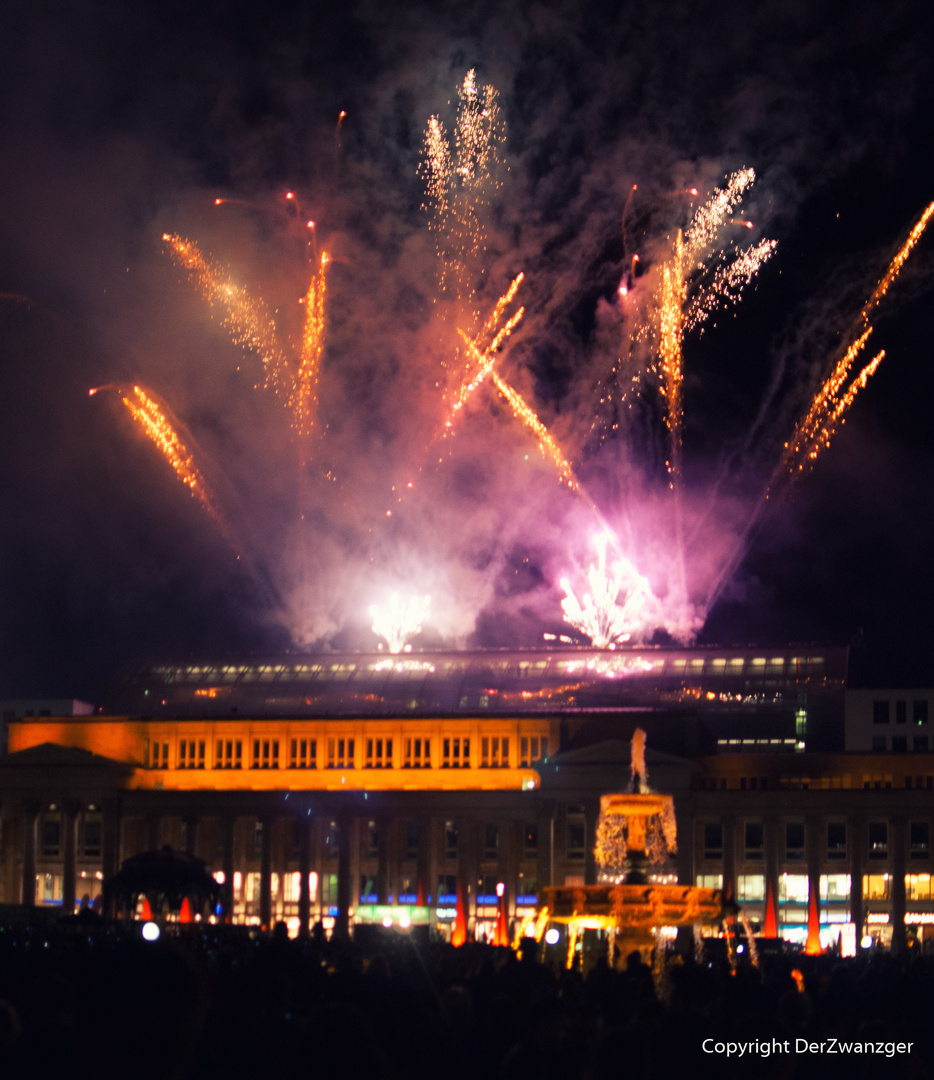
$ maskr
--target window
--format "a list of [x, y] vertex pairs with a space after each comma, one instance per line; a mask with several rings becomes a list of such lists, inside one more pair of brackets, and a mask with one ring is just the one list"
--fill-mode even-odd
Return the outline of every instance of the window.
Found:
[[457, 738], [443, 738], [442, 743], [442, 768], [469, 768], [470, 738], [455, 737]]
[[375, 821], [368, 821], [367, 834], [367, 858], [374, 859], [378, 857], [379, 847], [379, 831]]
[[850, 898], [850, 875], [845, 874], [820, 875], [819, 884], [820, 898], [822, 903], [848, 903]]
[[458, 839], [458, 832], [455, 821], [445, 821], [445, 856], [450, 859], [457, 857]]
[[928, 822], [911, 822], [909, 827], [910, 859], [928, 859], [930, 852], [930, 830]]
[[497, 825], [492, 823], [486, 823], [484, 831], [484, 858], [488, 860], [492, 860], [496, 859], [498, 855], [499, 835], [499, 829]]
[[485, 736], [480, 739], [481, 747], [481, 758], [480, 767], [488, 768], [509, 767], [509, 737], [489, 737]]
[[329, 823], [327, 832], [325, 836], [325, 856], [329, 859], [335, 859], [339, 857], [340, 843], [340, 832], [337, 822], [332, 820]]
[[289, 768], [296, 769], [316, 769], [317, 745], [317, 739], [290, 739]]
[[426, 738], [404, 738], [403, 743], [403, 768], [430, 768], [431, 764], [430, 755], [430, 740]]
[[745, 828], [745, 858], [748, 860], [762, 860], [764, 851], [764, 831], [762, 823], [746, 823]]
[[522, 736], [519, 741], [520, 747], [520, 766], [529, 766], [538, 761], [547, 759], [548, 753], [548, 741], [546, 737], [532, 736]]
[[374, 738], [366, 738], [365, 768], [392, 768], [392, 739]]
[[787, 823], [785, 833], [785, 857], [787, 861], [802, 861], [805, 857], [805, 827], [803, 823]]
[[873, 702], [873, 724], [888, 724], [890, 715], [889, 704], [889, 700], [878, 700]]
[[765, 876], [760, 874], [739, 875], [737, 879], [737, 899], [740, 904], [763, 901], [765, 896]]
[[710, 889], [722, 889], [723, 881], [722, 875], [715, 874], [696, 875], [696, 886], [701, 888]]
[[915, 752], [928, 752], [929, 746], [929, 740], [928, 736], [925, 735], [921, 736], [913, 736], [913, 748]]
[[83, 853], [85, 857], [98, 857], [101, 853], [101, 845], [102, 829], [100, 820], [86, 820], [84, 824]]
[[905, 724], [907, 721], [907, 702], [903, 700], [897, 700], [895, 703], [895, 715], [897, 724]]
[[405, 855], [405, 859], [413, 859], [417, 858], [419, 845], [419, 827], [417, 823], [409, 822], [406, 826]]
[[887, 900], [889, 896], [889, 874], [871, 874], [863, 876], [863, 895], [865, 900]]
[[169, 745], [168, 741], [153, 741], [151, 751], [151, 767], [154, 769], [168, 769], [169, 765]]
[[341, 768], [354, 769], [354, 738], [328, 738], [328, 761], [327, 765], [328, 769]]
[[911, 874], [905, 876], [907, 900], [919, 900], [926, 901], [931, 899], [931, 878], [930, 874]]
[[869, 859], [886, 859], [888, 855], [887, 840], [888, 827], [887, 822], [871, 822], [868, 826], [869, 848]]
[[242, 740], [218, 739], [216, 743], [216, 769], [242, 769]]
[[892, 736], [892, 752], [907, 752], [907, 737], [903, 736]]
[[585, 858], [586, 835], [585, 817], [583, 807], [573, 806], [568, 808], [566, 824], [566, 854], [569, 859], [580, 860]]
[[59, 820], [55, 819], [44, 819], [42, 824], [41, 833], [42, 853], [44, 857], [56, 857], [60, 854], [61, 834], [61, 825]]
[[279, 740], [253, 739], [253, 746], [252, 769], [279, 769]]
[[723, 858], [723, 832], [721, 823], [708, 823], [703, 825], [704, 858], [718, 860]]
[[523, 827], [523, 844], [525, 855], [531, 855], [538, 852], [538, 824], [534, 823], [525, 823]]
[[178, 769], [205, 769], [205, 740], [181, 739], [179, 742]]
[[808, 878], [806, 874], [782, 874], [779, 880], [779, 904], [807, 904], [809, 895]]
[[438, 901], [451, 903], [455, 902], [457, 893], [457, 880], [456, 875], [449, 875], [439, 874], [438, 881]]
[[913, 723], [919, 725], [928, 723], [928, 703], [927, 699], [914, 699], [913, 704], [912, 713]]
[[836, 860], [845, 859], [846, 855], [846, 823], [829, 823], [827, 827], [827, 856], [828, 860]]

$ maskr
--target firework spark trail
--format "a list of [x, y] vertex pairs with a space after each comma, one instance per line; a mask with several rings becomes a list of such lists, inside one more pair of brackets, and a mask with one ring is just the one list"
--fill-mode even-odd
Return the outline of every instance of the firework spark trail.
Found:
[[663, 378], [662, 391], [667, 406], [666, 415], [671, 444], [668, 468], [671, 486], [680, 481], [683, 409], [682, 387], [683, 381], [682, 352], [683, 330], [683, 311], [685, 292], [683, 269], [683, 242], [681, 230], [677, 234], [673, 259], [663, 267], [660, 312], [660, 339], [659, 356]]
[[415, 595], [403, 602], [397, 593], [392, 593], [387, 608], [382, 609], [375, 605], [371, 606], [370, 613], [373, 618], [372, 631], [385, 640], [391, 653], [396, 654], [407, 650], [407, 643], [410, 638], [421, 632], [421, 624], [427, 620], [430, 610], [431, 597]]
[[306, 311], [298, 366], [289, 402], [293, 419], [293, 428], [299, 436], [311, 436], [317, 422], [320, 367], [324, 347], [326, 280], [329, 257], [326, 251], [321, 255], [319, 270], [312, 276], [304, 302]]
[[117, 392], [134, 421], [154, 444], [180, 481], [185, 485], [216, 524], [224, 539], [239, 558], [243, 552], [216, 499], [195, 462], [193, 451], [179, 433], [180, 422], [172, 416], [168, 407], [157, 401], [153, 395], [136, 384], [130, 389], [111, 385], [90, 389], [89, 397], [108, 389]]
[[797, 426], [768, 485], [710, 589], [704, 603], [703, 611], [708, 613], [737, 567], [760, 521], [764, 509], [783, 477], [800, 475], [812, 467], [821, 451], [827, 448], [838, 424], [844, 421], [847, 410], [875, 372], [886, 354], [881, 350], [849, 384], [844, 392], [840, 392], [851, 366], [873, 329], [868, 320], [871, 313], [883, 299], [934, 215], [934, 201], [924, 211], [895, 255], [845, 339], [845, 350], [818, 389], [807, 412]]
[[274, 322], [261, 298], [252, 298], [244, 287], [237, 285], [192, 242], [175, 234], [164, 233], [163, 237], [176, 264], [187, 271], [189, 278], [212, 309], [218, 306], [223, 312], [221, 322], [235, 344], [256, 352], [262, 360], [266, 387], [282, 391], [288, 378], [288, 363], [279, 343]]

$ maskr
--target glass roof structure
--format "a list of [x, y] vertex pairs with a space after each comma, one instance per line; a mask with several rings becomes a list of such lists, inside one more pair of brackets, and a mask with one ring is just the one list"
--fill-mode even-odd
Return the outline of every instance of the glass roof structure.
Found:
[[848, 650], [837, 645], [775, 648], [640, 648], [611, 650], [577, 649], [414, 652], [396, 655], [374, 653], [299, 655], [245, 659], [182, 661], [138, 665], [125, 669], [106, 691], [98, 710], [113, 715], [330, 717], [500, 715], [660, 709], [736, 709], [788, 707], [822, 692], [843, 691]]

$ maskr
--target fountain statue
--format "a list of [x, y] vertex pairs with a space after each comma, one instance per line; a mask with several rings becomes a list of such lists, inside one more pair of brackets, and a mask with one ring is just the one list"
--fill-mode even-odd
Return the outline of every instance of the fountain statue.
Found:
[[628, 792], [603, 795], [594, 851], [601, 882], [595, 885], [544, 888], [534, 933], [540, 938], [550, 923], [568, 927], [568, 965], [572, 962], [579, 935], [588, 928], [602, 930], [608, 934], [611, 954], [624, 959], [637, 950], [649, 964], [661, 928], [720, 923], [723, 912], [721, 891], [680, 884], [667, 884], [650, 881], [649, 865], [662, 863], [676, 852], [676, 833], [673, 797], [649, 791], [645, 765], [645, 732], [637, 728], [631, 743], [631, 783]]

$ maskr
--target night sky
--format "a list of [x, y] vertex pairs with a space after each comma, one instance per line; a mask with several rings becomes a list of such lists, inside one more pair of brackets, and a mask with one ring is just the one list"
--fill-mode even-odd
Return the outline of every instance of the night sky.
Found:
[[[574, 464], [582, 483], [659, 596], [672, 589], [674, 524], [657, 387], [648, 376], [620, 431], [603, 438], [598, 398], [672, 241], [698, 204], [684, 189], [708, 195], [735, 169], [754, 167], [758, 178], [737, 215], [753, 223], [743, 242], [769, 237], [779, 245], [741, 300], [684, 341], [683, 511], [688, 585], [702, 643], [854, 642], [860, 680], [934, 686], [932, 530], [934, 479], [932, 324], [934, 234], [923, 239], [874, 319], [873, 349], [887, 356], [808, 477], [771, 497], [715, 605], [702, 608], [710, 583], [741, 537], [796, 422], [894, 250], [933, 196], [934, 17], [912, 2], [709, 4], [518, 3], [92, 3], [7, 5], [0, 45], [0, 697], [50, 695], [94, 699], [117, 669], [135, 658], [302, 648], [374, 648], [367, 608], [394, 590], [432, 594], [425, 645], [533, 645], [562, 628], [560, 576], [582, 583], [597, 518], [557, 483], [532, 440], [489, 386], [476, 393], [450, 441], [434, 439], [444, 414], [438, 389], [460, 317], [438, 291], [436, 257], [419, 166], [428, 116], [451, 123], [466, 71], [497, 90], [506, 127], [505, 162], [484, 217], [487, 239], [476, 304], [484, 314], [520, 270], [525, 315], [496, 368], [537, 410]], [[164, 250], [163, 232], [187, 235], [272, 309], [283, 332], [296, 336], [309, 275], [306, 217], [317, 221], [317, 243], [332, 254], [320, 404], [325, 433], [302, 480], [284, 406], [263, 388], [258, 358], [235, 345]], [[90, 387], [140, 384], [159, 396], [179, 419], [238, 541], [240, 557], [131, 421], [115, 390], [88, 397]], [[644, 273], [624, 302], [616, 291], [636, 250]], [[297, 193], [302, 219], [283, 198]]]

